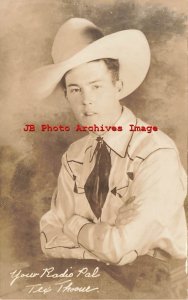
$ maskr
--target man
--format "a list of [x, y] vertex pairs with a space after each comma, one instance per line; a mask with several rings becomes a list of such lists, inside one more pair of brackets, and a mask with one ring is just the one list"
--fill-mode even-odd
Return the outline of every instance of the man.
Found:
[[40, 86], [34, 88], [38, 97], [45, 97], [51, 93], [59, 82], [63, 85], [65, 95], [79, 123], [84, 126], [102, 126], [109, 130], [91, 132], [85, 137], [73, 143], [63, 156], [61, 170], [59, 175], [57, 189], [53, 196], [51, 208], [42, 218], [40, 222], [42, 251], [49, 257], [85, 259], [92, 259], [104, 262], [111, 265], [122, 266], [129, 264], [143, 257], [153, 257], [160, 261], [166, 261], [171, 258], [182, 259], [186, 257], [186, 225], [183, 204], [186, 192], [185, 173], [180, 162], [177, 149], [173, 141], [162, 132], [157, 130], [150, 133], [146, 131], [130, 131], [130, 125], [142, 128], [147, 128], [148, 124], [135, 117], [133, 113], [125, 107], [121, 106], [119, 100], [133, 92], [143, 81], [147, 73], [150, 62], [150, 52], [146, 37], [138, 30], [126, 30], [103, 37], [101, 31], [92, 23], [86, 20], [75, 18], [64, 23], [58, 32], [54, 41], [52, 52], [54, 65], [44, 67], [34, 73], [35, 80], [40, 82]]

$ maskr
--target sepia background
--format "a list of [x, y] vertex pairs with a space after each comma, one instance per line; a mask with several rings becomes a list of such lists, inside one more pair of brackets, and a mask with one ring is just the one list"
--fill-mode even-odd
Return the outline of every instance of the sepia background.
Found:
[[3, 274], [15, 264], [20, 263], [27, 263], [41, 255], [39, 240], [39, 220], [43, 213], [49, 209], [51, 196], [55, 187], [61, 161], [61, 157], [71, 142], [81, 137], [81, 133], [72, 131], [68, 132], [42, 132], [38, 130], [34, 132], [23, 132], [24, 124], [33, 124], [37, 126], [47, 123], [54, 125], [64, 124], [73, 126], [76, 122], [63, 95], [60, 87], [47, 99], [39, 101], [30, 97], [24, 90], [24, 80], [32, 70], [52, 62], [51, 55], [51, 48], [55, 34], [62, 23], [72, 17], [80, 17], [87, 18], [103, 29], [104, 35], [120, 30], [132, 28], [142, 30], [147, 37], [151, 48], [152, 57], [150, 70], [144, 83], [131, 95], [121, 102], [128, 107], [139, 117], [149, 123], [157, 126], [175, 140], [180, 153], [181, 160], [186, 169], [187, 116], [186, 97], [186, 38], [185, 40], [187, 2], [182, 0], [106, 0], [91, 0], [0, 0], [0, 117], [1, 121], [0, 134], [0, 159], [1, 221], [1, 269]]

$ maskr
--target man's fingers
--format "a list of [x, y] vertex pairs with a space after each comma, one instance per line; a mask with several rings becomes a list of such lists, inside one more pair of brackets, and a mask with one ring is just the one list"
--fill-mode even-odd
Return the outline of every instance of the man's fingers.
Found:
[[139, 214], [135, 212], [131, 215], [126, 217], [123, 215], [119, 215], [116, 220], [116, 225], [125, 225], [129, 223], [135, 219], [135, 217]]
[[126, 207], [122, 207], [120, 210], [119, 208], [118, 215], [121, 214], [125, 214], [126, 215], [132, 212], [132, 213], [137, 209], [134, 207], [126, 208], [128, 207], [124, 208]]
[[134, 196], [132, 197], [130, 197], [126, 202], [118, 211], [117, 217], [116, 220], [116, 225], [124, 225], [131, 222], [138, 214], [140, 210], [140, 207], [142, 203], [142, 201], [138, 201], [134, 200], [137, 198]]
[[138, 213], [137, 211], [130, 211], [126, 213], [127, 214], [122, 213], [117, 216], [117, 219], [126, 219], [132, 217], [134, 217], [139, 214]]
[[127, 212], [129, 210], [133, 210], [138, 209], [141, 205], [141, 201], [137, 202], [136, 202], [128, 204], [129, 205], [126, 204], [121, 207], [120, 208], [118, 212], [119, 213]]
[[131, 203], [135, 200], [135, 198], [137, 197], [133, 196], [129, 198], [126, 202], [127, 205]]

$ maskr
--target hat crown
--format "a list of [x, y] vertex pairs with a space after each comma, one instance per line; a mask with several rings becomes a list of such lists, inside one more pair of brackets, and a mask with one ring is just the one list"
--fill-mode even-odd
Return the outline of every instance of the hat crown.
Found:
[[96, 25], [89, 21], [85, 19], [81, 18], [71, 18], [62, 25], [56, 34], [52, 48], [52, 57], [55, 63], [62, 62], [70, 58], [86, 47], [90, 44], [104, 36], [102, 32]]

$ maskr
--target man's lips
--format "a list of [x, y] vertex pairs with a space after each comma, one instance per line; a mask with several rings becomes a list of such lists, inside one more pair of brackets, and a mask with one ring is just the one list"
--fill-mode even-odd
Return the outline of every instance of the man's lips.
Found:
[[92, 116], [98, 113], [88, 111], [86, 112], [84, 112], [83, 115], [86, 116]]

